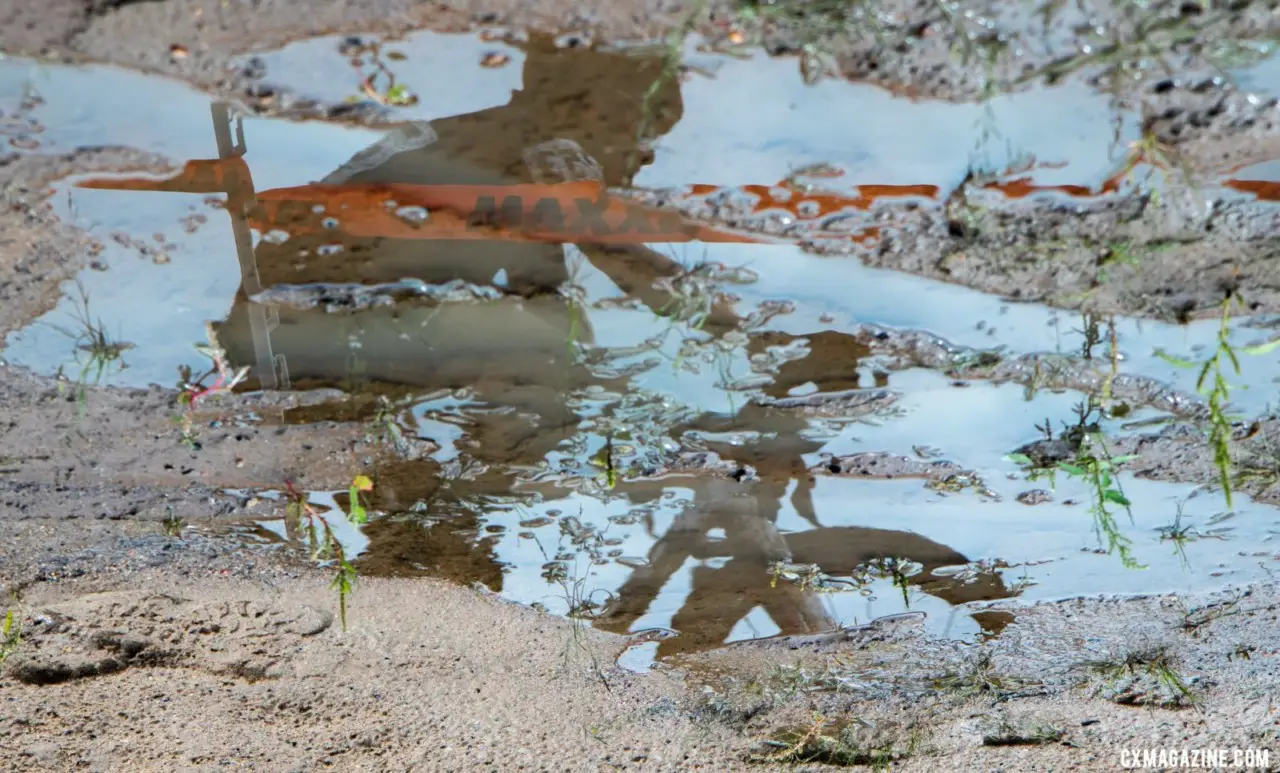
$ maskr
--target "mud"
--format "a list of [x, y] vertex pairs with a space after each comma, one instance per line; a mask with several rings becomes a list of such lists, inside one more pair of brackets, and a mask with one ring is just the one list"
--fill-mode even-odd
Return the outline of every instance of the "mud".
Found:
[[[261, 579], [178, 580], [153, 568], [133, 575], [149, 589], [88, 593], [83, 580], [32, 591], [23, 648], [6, 662], [7, 721], [0, 740], [14, 770], [60, 770], [81, 764], [106, 769], [207, 769], [232, 763], [284, 770], [317, 767], [474, 768], [555, 769], [791, 769], [771, 758], [789, 727], [812, 727], [815, 717], [859, 716], [864, 724], [859, 741], [909, 750], [894, 766], [906, 770], [1075, 767], [1092, 770], [1120, 769], [1120, 751], [1170, 737], [1190, 747], [1274, 751], [1280, 729], [1269, 700], [1275, 680], [1276, 591], [1264, 586], [1244, 595], [1041, 605], [1019, 613], [1018, 625], [990, 643], [969, 646], [929, 639], [911, 619], [888, 621], [807, 646], [751, 643], [638, 676], [609, 665], [624, 641], [598, 632], [575, 638], [556, 621], [443, 583], [426, 580], [369, 581], [362, 590], [367, 605], [347, 633], [341, 633], [315, 581], [280, 578], [265, 592]], [[1143, 672], [1106, 676], [1104, 665], [1160, 652], [1194, 701]], [[549, 715], [529, 701], [505, 699], [532, 692], [564, 701], [562, 710]], [[116, 711], [120, 689], [138, 690], [140, 699]], [[66, 744], [67, 733], [94, 735], [93, 744]], [[1021, 741], [999, 746], [988, 740], [999, 735]], [[1036, 740], [1050, 728], [1058, 740]]]
[[[1224, 512], [1195, 375], [1160, 362], [1153, 349], [1200, 359], [1213, 349], [1224, 292], [1238, 290], [1245, 303], [1226, 337], [1238, 347], [1270, 339], [1280, 299], [1273, 159], [1280, 157], [1270, 5], [1064, 8], [1055, 20], [1007, 8], [901, 3], [869, 19], [851, 5], [845, 36], [820, 17], [792, 18], [789, 4], [712, 9], [695, 27], [715, 49], [755, 42], [792, 60], [733, 60], [688, 46], [687, 65], [661, 84], [663, 45], [616, 51], [606, 44], [661, 40], [688, 12], [664, 3], [439, 5], [385, 1], [289, 4], [160, 1], [0, 7], [0, 51], [45, 59], [2, 61], [5, 190], [0, 221], [0, 438], [0, 581], [23, 631], [4, 663], [0, 764], [23, 770], [266, 768], [724, 769], [783, 766], [785, 731], [823, 716], [865, 718], [875, 748], [909, 748], [895, 769], [1115, 769], [1118, 749], [1153, 743], [1280, 750], [1274, 692], [1280, 426], [1272, 413], [1275, 356], [1244, 357], [1231, 427], [1237, 506]], [[536, 184], [544, 172], [606, 184], [620, 200], [763, 241], [763, 245], [707, 244], [701, 260], [632, 245], [429, 241], [331, 232], [327, 213], [307, 212], [284, 241], [250, 238], [254, 196], [306, 183]], [[1071, 423], [1085, 399], [1104, 401], [1094, 428], [1105, 436], [1134, 512], [1116, 519], [1146, 571], [1126, 570], [1105, 543], [1087, 485], [1033, 481], [1007, 454], [1068, 465], [1082, 448]], [[301, 490], [336, 525], [361, 579], [343, 630], [327, 567], [312, 560], [285, 505], [284, 488]], [[414, 79], [415, 106], [348, 98], [351, 63], [377, 36], [424, 71], [448, 64], [459, 77]], [[73, 312], [73, 277], [129, 348], [100, 385], [78, 383], [83, 340], [57, 332]], [[1050, 106], [1081, 119], [1012, 129], [1041, 159], [1010, 146], [984, 163], [947, 151], [914, 162], [911, 148], [987, 137], [981, 116], [1050, 115]], [[190, 413], [179, 397], [205, 324], [254, 390], [204, 396]], [[851, 120], [832, 141], [821, 110], [878, 103], [895, 124], [938, 128], [885, 140]], [[344, 524], [355, 474], [373, 475], [367, 526]], [[149, 105], [124, 119], [106, 117], [100, 83]], [[158, 187], [76, 186], [88, 180], [168, 180]], [[216, 104], [206, 94], [229, 99], [251, 116], [241, 128]], [[65, 69], [52, 60], [118, 64], [168, 81], [111, 68]], [[741, 109], [761, 110], [776, 97], [791, 128]], [[1111, 39], [1095, 40], [1079, 22], [1109, 25]], [[1176, 668], [1185, 692], [1147, 665]], [[215, 185], [179, 170], [216, 169]], [[412, 142], [427, 120], [436, 145]], [[150, 696], [122, 710], [120, 691]], [[412, 119], [388, 134], [369, 125]]]

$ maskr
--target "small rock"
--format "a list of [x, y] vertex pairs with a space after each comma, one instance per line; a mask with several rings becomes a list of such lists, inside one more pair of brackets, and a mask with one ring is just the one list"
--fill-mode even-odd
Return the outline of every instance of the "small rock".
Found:
[[311, 636], [319, 634], [332, 625], [334, 615], [327, 611], [308, 606], [304, 608], [303, 612], [290, 626], [293, 632], [301, 636]]
[[1021, 493], [1017, 495], [1016, 500], [1025, 505], [1032, 506], [1054, 501], [1049, 491], [1041, 489], [1032, 489]]

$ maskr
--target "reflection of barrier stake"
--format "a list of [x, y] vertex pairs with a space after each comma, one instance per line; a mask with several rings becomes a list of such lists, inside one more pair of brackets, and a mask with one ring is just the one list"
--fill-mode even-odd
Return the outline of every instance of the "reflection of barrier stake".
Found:
[[[250, 213], [257, 205], [251, 177], [246, 166], [241, 165], [232, 168], [222, 181], [228, 198], [226, 206], [231, 219], [234, 242], [240, 266], [243, 290], [248, 301], [248, 311], [256, 361], [255, 374], [261, 389], [289, 388], [286, 363], [283, 354], [273, 358], [270, 333], [278, 324], [278, 312], [276, 308], [255, 302], [251, 299], [263, 290], [257, 268], [249, 217]], [[232, 138], [230, 112], [226, 103], [214, 102], [211, 107], [213, 126], [220, 159], [240, 158], [247, 152], [242, 122], [236, 118], [235, 142]]]

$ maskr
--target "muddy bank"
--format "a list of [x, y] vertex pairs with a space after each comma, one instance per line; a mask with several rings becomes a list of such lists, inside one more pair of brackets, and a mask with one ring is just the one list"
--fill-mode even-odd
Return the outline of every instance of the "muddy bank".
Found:
[[[878, 754], [900, 760], [909, 770], [929, 755], [946, 754], [974, 761], [977, 742], [990, 762], [1025, 769], [1068, 767], [1090, 770], [1119, 769], [1118, 748], [1151, 743], [1172, 731], [1190, 748], [1224, 738], [1241, 747], [1274, 748], [1280, 727], [1267, 698], [1276, 667], [1274, 645], [1259, 636], [1278, 611], [1275, 589], [1263, 587], [1250, 592], [1199, 598], [1155, 597], [1122, 601], [1074, 601], [1038, 605], [1016, 613], [1016, 622], [991, 642], [968, 646], [929, 641], [921, 634], [920, 619], [908, 616], [850, 628], [841, 636], [786, 637], [737, 645], [688, 663], [693, 682], [714, 684], [722, 690], [707, 703], [707, 713], [748, 732], [772, 731], [772, 753], [778, 757], [827, 759]], [[739, 676], [765, 664], [773, 669], [764, 681]], [[846, 734], [836, 717], [858, 716], [862, 721]], [[796, 730], [821, 736], [796, 745]]]
[[[83, 394], [76, 382], [37, 378], [13, 368], [0, 368], [0, 399], [7, 408], [3, 419], [3, 483], [13, 488], [25, 484], [37, 487], [24, 495], [19, 487], [11, 489], [17, 508], [9, 511], [15, 518], [104, 517], [138, 514], [127, 493], [111, 505], [110, 486], [128, 492], [139, 487], [168, 488], [180, 492], [188, 487], [223, 488], [279, 488], [286, 479], [311, 488], [341, 487], [349, 478], [351, 468], [365, 462], [363, 428], [358, 425], [316, 424], [289, 426], [263, 423], [308, 400], [307, 395], [217, 396], [198, 409], [195, 434], [198, 450], [183, 445], [174, 418], [182, 414], [174, 390], [87, 389]], [[82, 510], [48, 499], [56, 491], [102, 492], [97, 505]], [[311, 395], [312, 402], [327, 396]]]
[[[860, 258], [865, 264], [967, 286], [1020, 303], [1042, 303], [1063, 309], [1084, 309], [1100, 315], [1137, 316], [1178, 323], [1217, 316], [1226, 292], [1239, 291], [1244, 314], [1267, 314], [1280, 309], [1280, 275], [1273, 253], [1280, 222], [1274, 203], [1243, 199], [1232, 191], [1169, 167], [1164, 182], [1152, 189], [1102, 193], [1065, 186], [1028, 187], [971, 179], [949, 195], [941, 206], [903, 205], [873, 200], [864, 218], [836, 215], [815, 226], [813, 219], [762, 217], [764, 206], [747, 207], [722, 195], [691, 197], [664, 191], [638, 195], [640, 201], [767, 236], [796, 239], [816, 254]], [[840, 238], [863, 227], [867, 238]]]
[[[1139, 459], [1132, 467], [1135, 474], [1148, 479], [1193, 483], [1214, 487], [1218, 487], [1219, 473], [1212, 450], [1205, 442], [1205, 429], [1194, 425], [1174, 424], [1158, 431], [1119, 439], [1116, 444], [1118, 453], [1138, 455]], [[1238, 422], [1235, 426], [1232, 448], [1232, 477], [1234, 490], [1245, 492], [1260, 502], [1280, 505], [1280, 420], [1271, 416], [1249, 421]]]
[[[8, 759], [25, 770], [62, 770], [84, 764], [107, 770], [202, 770], [235, 763], [272, 771], [378, 765], [406, 770], [485, 767], [508, 769], [710, 769], [743, 743], [727, 730], [701, 726], [662, 708], [679, 686], [669, 677], [620, 674], [608, 658], [618, 645], [613, 637], [575, 633], [555, 620], [440, 583], [370, 581], [361, 588], [367, 605], [342, 634], [319, 578], [277, 581], [275, 586], [217, 578], [183, 582], [146, 570], [137, 576], [151, 590], [87, 593], [61, 585], [52, 597], [30, 592], [31, 610], [21, 647], [5, 664], [6, 694], [13, 697], [0, 738]], [[121, 711], [98, 711], [132, 684], [147, 684], [146, 698]], [[97, 740], [83, 747], [66, 741], [68, 734]], [[561, 709], [546, 713], [546, 700], [554, 699]]]
[[[1280, 720], [1266, 700], [1277, 677], [1273, 631], [1279, 606], [1275, 589], [1200, 599], [1153, 598], [1101, 603], [1065, 602], [1023, 610], [999, 640], [976, 646], [929, 640], [909, 617], [801, 647], [765, 640], [637, 675], [613, 664], [625, 641], [439, 582], [370, 580], [361, 585], [343, 633], [319, 577], [181, 577], [164, 567], [139, 570], [128, 583], [79, 580], [28, 588], [20, 604], [24, 638], [2, 666], [7, 718], [0, 735], [6, 758], [23, 770], [61, 770], [82, 765], [108, 770], [204, 770], [233, 763], [271, 770], [380, 766], [409, 770], [470, 768], [600, 770], [790, 769], [786, 763], [827, 747], [816, 735], [804, 749], [794, 749], [795, 727], [838, 738], [822, 717], [857, 716], [861, 724], [845, 741], [848, 753], [887, 754], [903, 770], [1075, 767], [1088, 770], [1116, 770], [1119, 750], [1136, 746], [1240, 747], [1280, 753]], [[115, 710], [122, 691], [141, 696], [128, 709]], [[1161, 675], [1170, 672], [1186, 690], [1173, 688]], [[548, 698], [561, 708], [546, 713]]]

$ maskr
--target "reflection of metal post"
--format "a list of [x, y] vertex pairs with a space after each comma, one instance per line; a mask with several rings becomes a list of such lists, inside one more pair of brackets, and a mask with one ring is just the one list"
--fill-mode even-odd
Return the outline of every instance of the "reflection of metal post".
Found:
[[[250, 299], [263, 290], [257, 269], [248, 214], [257, 203], [252, 187], [237, 179], [228, 181], [227, 209], [231, 217], [233, 233], [246, 299]], [[278, 310], [273, 306], [269, 307], [249, 300], [247, 304], [256, 362], [255, 373], [261, 389], [289, 388], [288, 377], [283, 355], [277, 358], [272, 355], [270, 332], [278, 323]], [[234, 142], [232, 137], [230, 109], [226, 103], [216, 102], [211, 105], [213, 125], [220, 158], [224, 159], [243, 155], [246, 151], [242, 122], [237, 118]]]

